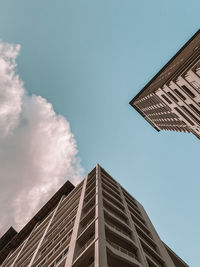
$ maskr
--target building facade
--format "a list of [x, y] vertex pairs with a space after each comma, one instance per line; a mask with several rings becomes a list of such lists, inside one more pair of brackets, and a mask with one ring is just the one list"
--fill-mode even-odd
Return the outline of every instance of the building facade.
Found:
[[157, 131], [164, 130], [168, 130], [186, 132], [192, 133], [200, 139], [200, 29], [181, 49], [161, 70], [130, 102], [131, 106], [137, 110]]
[[135, 199], [101, 167], [97, 165], [76, 188], [69, 181], [53, 196], [25, 227], [1, 248], [0, 255], [0, 266], [5, 267], [87, 267], [167, 267], [189, 267], [175, 253], [162, 242], [153, 226], [142, 205]]

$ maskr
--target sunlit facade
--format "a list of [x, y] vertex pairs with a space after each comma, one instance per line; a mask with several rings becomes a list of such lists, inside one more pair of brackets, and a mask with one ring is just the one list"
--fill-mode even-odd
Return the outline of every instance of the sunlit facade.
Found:
[[56, 193], [23, 229], [8, 242], [0, 251], [0, 263], [2, 267], [25, 267], [29, 266], [36, 267], [124, 267], [140, 267], [144, 266], [149, 267], [188, 267], [185, 263], [161, 241], [142, 205], [135, 199], [101, 167], [97, 165], [76, 188], [68, 182]]
[[130, 103], [157, 131], [166, 130], [186, 132], [192, 133], [200, 139], [200, 29], [184, 46], [164, 67], [132, 100]]

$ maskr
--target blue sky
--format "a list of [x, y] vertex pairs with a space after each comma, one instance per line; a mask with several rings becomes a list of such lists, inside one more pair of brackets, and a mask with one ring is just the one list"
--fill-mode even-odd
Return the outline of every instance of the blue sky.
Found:
[[199, 263], [200, 238], [199, 189], [200, 185], [199, 174], [199, 140], [191, 134], [168, 132], [157, 133], [128, 103], [193, 34], [199, 29], [200, 21], [199, 14], [200, 2], [196, 0], [170, 0], [166, 1], [154, 0], [123, 0], [60, 0], [56, 1], [48, 0], [38, 0], [30, 1], [0, 0], [0, 37], [2, 41], [21, 45], [21, 51], [18, 60], [18, 71], [29, 94], [40, 95], [48, 100], [53, 106], [56, 113], [61, 114], [69, 121], [76, 140], [82, 165], [86, 173], [92, 169], [97, 162], [103, 167], [144, 206], [160, 236], [171, 248], [191, 266], [198, 267]]

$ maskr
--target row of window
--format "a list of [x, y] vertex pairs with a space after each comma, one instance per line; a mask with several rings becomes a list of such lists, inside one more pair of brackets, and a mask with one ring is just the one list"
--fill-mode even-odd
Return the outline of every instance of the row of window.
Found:
[[69, 212], [70, 208], [71, 209], [76, 205], [78, 205], [79, 201], [80, 193], [79, 191], [79, 196], [74, 199], [73, 197], [70, 202], [66, 202], [65, 205], [61, 206], [58, 210], [54, 218], [54, 220], [58, 217], [62, 216], [63, 214], [64, 213]]
[[[38, 224], [35, 228], [34, 233], [29, 240], [25, 249], [21, 255], [20, 256], [19, 261], [23, 256], [24, 258], [24, 253], [25, 255], [30, 245], [32, 246], [33, 239], [35, 244], [36, 241], [36, 238], [41, 237], [39, 236], [43, 233], [42, 232], [47, 225], [54, 211], [53, 209], [50, 214], [39, 223]], [[7, 263], [10, 263], [19, 251], [21, 248], [23, 244], [16, 249], [16, 250], [11, 253], [10, 254]], [[75, 199], [73, 194], [71, 197], [72, 198], [71, 200]], [[61, 222], [63, 224], [65, 220]], [[77, 190], [77, 192], [76, 195], [78, 192]], [[71, 225], [71, 222], [70, 223]], [[66, 230], [66, 227], [65, 228]]]
[[[183, 105], [184, 106], [181, 106], [187, 114], [193, 118], [199, 125], [200, 123], [200, 122], [197, 118], [188, 108]], [[179, 108], [175, 107], [175, 110], [187, 121], [190, 125], [194, 126], [194, 124]], [[189, 104], [189, 105], [193, 111], [199, 115], [200, 115], [200, 111], [192, 104]], [[163, 94], [162, 93], [161, 97], [166, 100], [169, 104], [172, 104], [171, 100], [170, 100]]]
[[105, 170], [101, 169], [101, 176], [107, 179], [108, 181], [109, 179], [109, 181], [112, 185], [116, 187], [117, 186], [116, 182]]
[[103, 204], [105, 209], [109, 212], [115, 216], [120, 220], [124, 222], [126, 225], [127, 223], [127, 217], [125, 213], [121, 211], [120, 213], [120, 211], [117, 207], [112, 205], [112, 203], [109, 203], [109, 200], [108, 202], [104, 196]]
[[105, 183], [103, 181], [102, 186], [103, 190], [104, 190], [108, 193], [114, 198], [118, 201], [120, 202], [118, 203], [122, 203], [122, 201], [121, 196], [118, 190], [115, 190], [115, 191]]
[[86, 196], [96, 185], [96, 180], [94, 180], [89, 183], [87, 183], [85, 194]]
[[[78, 203], [73, 203], [76, 205], [72, 205], [70, 208], [70, 210], [66, 210], [58, 219], [56, 215], [49, 230], [47, 236], [49, 236], [59, 228], [65, 223], [68, 221], [70, 221], [73, 213], [75, 213], [78, 207]], [[66, 217], [67, 212], [68, 214]]]
[[[11, 264], [12, 261], [14, 261], [14, 259], [17, 255], [21, 249], [24, 244], [24, 241], [25, 243], [27, 239], [25, 239], [22, 243], [22, 244], [18, 246], [19, 247], [14, 250], [10, 252], [10, 253], [5, 260], [2, 266], [2, 267], [5, 266], [10, 266]], [[10, 265], [6, 265], [9, 264], [10, 264]]]
[[110, 182], [110, 180], [104, 177], [102, 177], [102, 182], [112, 189], [116, 194], [120, 195], [119, 190], [117, 186], [113, 185], [114, 184]]
[[[38, 267], [40, 267], [44, 265], [58, 250], [71, 236], [72, 235], [72, 231], [71, 231], [66, 235], [65, 235], [59, 243], [50, 251], [47, 255], [37, 266]], [[43, 254], [50, 246], [51, 244], [48, 247], [47, 246], [45, 251], [44, 250], [43, 248]], [[42, 254], [38, 255], [41, 256], [41, 255]]]
[[48, 233], [44, 241], [49, 240], [52, 236], [53, 235], [54, 235], [57, 230], [57, 229], [61, 229], [59, 233], [55, 236], [53, 240], [55, 241], [70, 225], [72, 225], [76, 217], [75, 215], [71, 220], [66, 223], [67, 220], [69, 220], [69, 217], [66, 218], [62, 220], [58, 226], [57, 226], [55, 230], [48, 235]]
[[[23, 260], [26, 260], [33, 252], [36, 248], [40, 240], [40, 237], [41, 239], [43, 233], [41, 231], [40, 235], [37, 235], [37, 238], [32, 240], [31, 241], [30, 243], [28, 239], [28, 241], [26, 245], [23, 249], [17, 261], [17, 262], [23, 264], [21, 263], [25, 261]], [[34, 242], [32, 241], [34, 240]]]
[[60, 232], [49, 242], [48, 242], [44, 248], [43, 248], [38, 256], [38, 257], [42, 255], [57, 239], [61, 236], [62, 236], [62, 235], [67, 228], [69, 228], [69, 227], [73, 222], [75, 218], [73, 218], [68, 224], [64, 226]]
[[68, 252], [68, 248], [66, 249], [55, 259], [53, 263], [50, 263], [52, 264], [48, 267], [54, 267], [58, 266], [59, 263], [67, 257]]

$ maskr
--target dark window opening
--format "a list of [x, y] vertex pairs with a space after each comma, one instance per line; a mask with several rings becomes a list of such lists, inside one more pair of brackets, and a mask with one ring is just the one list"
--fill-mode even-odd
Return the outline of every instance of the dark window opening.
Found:
[[176, 89], [174, 89], [175, 93], [181, 98], [184, 100], [186, 100], [186, 97], [182, 94]]
[[161, 97], [166, 100], [169, 104], [173, 104], [172, 103], [163, 93], [161, 96]]
[[184, 106], [181, 107], [194, 119], [197, 123], [200, 123], [200, 122], [188, 109]]
[[178, 100], [171, 92], [167, 92], [170, 97], [175, 101], [178, 102]]
[[192, 109], [197, 113], [200, 115], [200, 111], [192, 104], [189, 104]]
[[183, 88], [185, 92], [189, 94], [187, 95], [191, 95], [189, 96], [193, 98], [196, 96], [190, 91], [189, 87], [188, 89], [185, 85], [180, 86], [182, 87], [182, 90]]
[[194, 125], [194, 124], [183, 112], [176, 107], [175, 106], [175, 110], [184, 118], [192, 125]]

